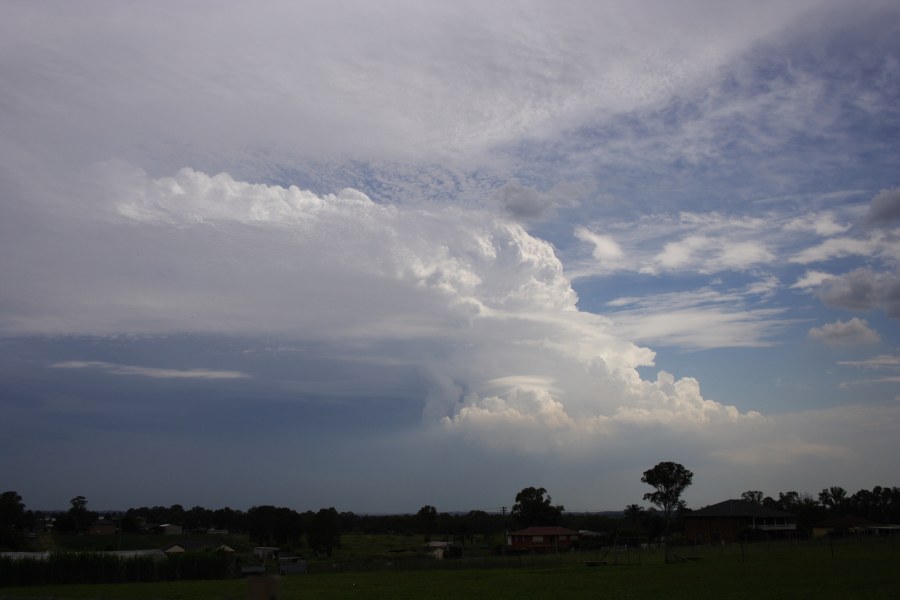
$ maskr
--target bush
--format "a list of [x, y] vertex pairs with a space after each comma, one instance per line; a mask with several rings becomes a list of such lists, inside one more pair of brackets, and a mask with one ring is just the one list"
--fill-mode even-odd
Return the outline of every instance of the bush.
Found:
[[148, 556], [125, 557], [102, 553], [53, 553], [44, 559], [0, 557], [0, 586], [46, 585], [55, 584], [148, 582], [197, 579], [223, 579], [233, 576], [233, 561], [230, 556], [208, 552], [189, 552], [160, 560]]

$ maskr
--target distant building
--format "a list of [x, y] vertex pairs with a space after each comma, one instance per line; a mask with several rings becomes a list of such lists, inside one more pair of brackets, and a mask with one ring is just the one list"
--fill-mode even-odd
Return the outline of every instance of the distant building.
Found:
[[221, 544], [216, 546], [203, 540], [183, 540], [161, 549], [167, 555], [179, 554], [187, 552], [210, 550], [217, 552], [230, 554], [236, 551], [226, 544]]
[[730, 543], [739, 541], [749, 536], [785, 537], [795, 533], [797, 528], [795, 516], [790, 513], [751, 502], [740, 500], [727, 500], [683, 515], [685, 536], [690, 541], [696, 543]]
[[580, 536], [580, 532], [562, 527], [531, 527], [524, 529], [507, 533], [507, 547], [511, 550], [524, 550], [540, 552], [553, 552], [570, 549], [577, 545]]
[[462, 554], [462, 548], [460, 545], [449, 542], [439, 541], [432, 541], [425, 544], [424, 549], [425, 553], [436, 559], [441, 560], [447, 558], [459, 558]]
[[183, 535], [183, 529], [181, 525], [171, 524], [164, 524], [160, 526], [161, 532], [166, 535]]

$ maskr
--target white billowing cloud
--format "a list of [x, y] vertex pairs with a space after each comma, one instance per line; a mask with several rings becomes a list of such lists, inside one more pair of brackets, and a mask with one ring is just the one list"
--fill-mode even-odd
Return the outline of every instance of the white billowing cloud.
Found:
[[214, 370], [204, 369], [172, 369], [118, 364], [99, 361], [65, 361], [51, 365], [51, 368], [66, 369], [92, 369], [104, 371], [116, 375], [139, 376], [160, 379], [234, 379], [250, 377], [248, 374], [237, 371]]
[[820, 286], [825, 282], [834, 278], [834, 275], [820, 271], [812, 270], [807, 270], [795, 283], [790, 286], [793, 289], [803, 289], [816, 288]]
[[[189, 168], [159, 179], [120, 162], [101, 165], [96, 184], [86, 189], [69, 187], [66, 198], [78, 197], [77, 223], [68, 209], [42, 215], [43, 223], [66, 222], [62, 235], [48, 242], [46, 253], [3, 264], [11, 283], [0, 292], [5, 307], [0, 326], [4, 334], [152, 334], [191, 333], [274, 337], [322, 343], [333, 355], [419, 366], [427, 386], [425, 420], [480, 439], [490, 430], [490, 442], [534, 452], [530, 438], [512, 433], [524, 429], [542, 432], [533, 442], [545, 449], [603, 433], [624, 423], [651, 423], [673, 427], [747, 418], [735, 409], [703, 398], [696, 382], [662, 375], [655, 381], [642, 381], [636, 368], [653, 364], [654, 352], [631, 343], [608, 319], [576, 309], [577, 298], [552, 247], [514, 223], [487, 212], [443, 207], [408, 208], [377, 204], [356, 190], [321, 197], [298, 188], [246, 183], [224, 173], [212, 176]], [[57, 363], [57, 368], [94, 368], [112, 373], [156, 377], [225, 376], [193, 370], [178, 371], [96, 362]], [[42, 279], [28, 276], [39, 269]], [[727, 322], [719, 330], [729, 335]]]
[[621, 264], [624, 257], [624, 252], [617, 242], [611, 236], [595, 233], [583, 227], [578, 227], [575, 231], [575, 236], [579, 239], [593, 245], [592, 255], [597, 262], [597, 269], [604, 271], [613, 271]]
[[660, 214], [647, 215], [634, 222], [619, 221], [604, 223], [603, 232], [589, 226], [580, 226], [575, 229], [575, 237], [592, 246], [591, 259], [575, 266], [573, 270], [576, 277], [603, 275], [619, 270], [634, 271], [649, 275], [674, 274], [687, 272], [709, 274], [725, 272], [745, 272], [773, 262], [776, 258], [767, 235], [767, 220], [756, 217], [727, 216], [716, 213], [695, 213], [685, 212], [675, 216]]
[[880, 234], [865, 239], [855, 238], [830, 238], [814, 246], [802, 250], [789, 259], [792, 263], [805, 264], [828, 261], [832, 259], [850, 256], [872, 256], [884, 250], [883, 238]]
[[706, 274], [732, 270], [737, 271], [744, 271], [756, 265], [771, 262], [775, 257], [761, 241], [746, 241], [734, 242], [724, 237], [712, 238], [700, 235], [693, 235], [674, 242], [667, 243], [661, 252], [653, 258], [653, 265], [643, 270], [648, 273], [656, 273], [666, 271], [696, 271]]
[[754, 241], [747, 241], [738, 243], [726, 245], [718, 256], [712, 258], [704, 269], [714, 272], [729, 270], [742, 271], [756, 265], [768, 263], [774, 260], [775, 256], [763, 243]]
[[703, 236], [690, 236], [676, 242], [671, 242], [666, 244], [662, 252], [655, 257], [655, 262], [662, 266], [665, 270], [678, 270], [692, 267], [698, 262], [700, 254], [705, 254], [705, 251], [714, 243], [710, 238]]
[[784, 225], [784, 229], [788, 231], [813, 232], [820, 236], [826, 237], [845, 232], [850, 229], [850, 225], [846, 224], [838, 223], [833, 212], [829, 211], [818, 213], [814, 213], [792, 219]]
[[810, 339], [820, 341], [830, 346], [844, 346], [874, 344], [880, 341], [878, 333], [871, 328], [866, 320], [855, 317], [846, 322], [838, 320], [834, 323], [824, 325], [818, 328], [811, 328], [808, 334]]
[[776, 292], [781, 285], [780, 279], [773, 275], [769, 275], [757, 281], [750, 283], [747, 287], [747, 294], [756, 295], [762, 297], [770, 297]]
[[[766, 214], [727, 215], [716, 212], [682, 212], [677, 215], [661, 213], [645, 215], [632, 221], [606, 221], [601, 224], [578, 226], [574, 237], [590, 244], [591, 259], [581, 257], [572, 270], [576, 277], [607, 275], [614, 271], [632, 271], [654, 276], [686, 273], [715, 274], [729, 272], [744, 273], [765, 268], [776, 268], [791, 264], [809, 265], [850, 257], [861, 257], [890, 262], [900, 253], [900, 238], [895, 231], [883, 229], [855, 234], [849, 225], [839, 223], [834, 210], [796, 218], [794, 210], [781, 212], [772, 211]], [[802, 282], [793, 287], [804, 288], [821, 283], [823, 271], [810, 269]], [[840, 213], [847, 220], [858, 211], [849, 206]], [[605, 251], [614, 239], [616, 252]]]

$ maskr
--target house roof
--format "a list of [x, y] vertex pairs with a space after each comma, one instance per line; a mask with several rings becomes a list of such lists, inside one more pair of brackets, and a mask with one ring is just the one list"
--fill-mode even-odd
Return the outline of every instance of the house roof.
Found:
[[512, 535], [541, 536], [568, 535], [579, 535], [578, 531], [560, 527], [531, 527], [509, 533]]
[[793, 517], [793, 514], [777, 509], [768, 507], [755, 503], [737, 499], [732, 499], [715, 504], [684, 514], [684, 518], [699, 517], [741, 517], [764, 518], [780, 518]]

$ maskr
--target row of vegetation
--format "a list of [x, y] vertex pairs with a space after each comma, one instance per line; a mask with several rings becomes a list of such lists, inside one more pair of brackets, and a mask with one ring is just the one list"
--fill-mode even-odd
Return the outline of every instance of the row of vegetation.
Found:
[[39, 560], [0, 557], [0, 586], [69, 584], [78, 583], [111, 583], [222, 579], [234, 576], [236, 572], [234, 558], [221, 553], [209, 552], [192, 552], [170, 556], [162, 560], [147, 556], [120, 556], [108, 553], [70, 552], [58, 552]]
[[[663, 462], [644, 472], [641, 480], [653, 489], [642, 497], [653, 506], [647, 510], [638, 503], [628, 505], [622, 513], [567, 513], [563, 506], [554, 504], [545, 487], [526, 487], [518, 493], [509, 511], [490, 512], [445, 513], [428, 504], [414, 514], [394, 515], [359, 515], [330, 508], [303, 512], [271, 505], [255, 506], [245, 511], [224, 508], [213, 510], [198, 506], [186, 510], [180, 505], [131, 508], [123, 512], [102, 514], [89, 510], [85, 496], [75, 496], [68, 511], [46, 512], [28, 510], [19, 494], [11, 490], [0, 495], [0, 550], [53, 550], [52, 558], [26, 565], [20, 558], [15, 570], [5, 561], [0, 570], [6, 574], [0, 584], [12, 586], [12, 581], [150, 581], [231, 576], [240, 573], [239, 562], [252, 560], [251, 546], [275, 546], [309, 559], [358, 560], [366, 558], [341, 550], [342, 538], [422, 536], [386, 550], [382, 547], [372, 552], [383, 558], [389, 552], [398, 559], [401, 551], [415, 552], [432, 539], [452, 542], [469, 556], [498, 554], [504, 551], [505, 532], [527, 527], [555, 525], [601, 533], [582, 540], [582, 547], [609, 545], [618, 534], [648, 541], [677, 538], [682, 517], [691, 511], [680, 497], [693, 480], [693, 473], [677, 463]], [[744, 493], [741, 499], [795, 514], [801, 531], [831, 516], [852, 515], [879, 523], [900, 523], [900, 487], [877, 487], [851, 494], [836, 486], [824, 489], [817, 497], [792, 491], [780, 493], [774, 498], [752, 489]], [[94, 551], [160, 548], [166, 543], [153, 532], [161, 532], [163, 523], [182, 525], [185, 537], [219, 536], [238, 552], [227, 557], [210, 551], [194, 552], [160, 561], [89, 553]], [[101, 518], [118, 526], [115, 537], [84, 535]]]

